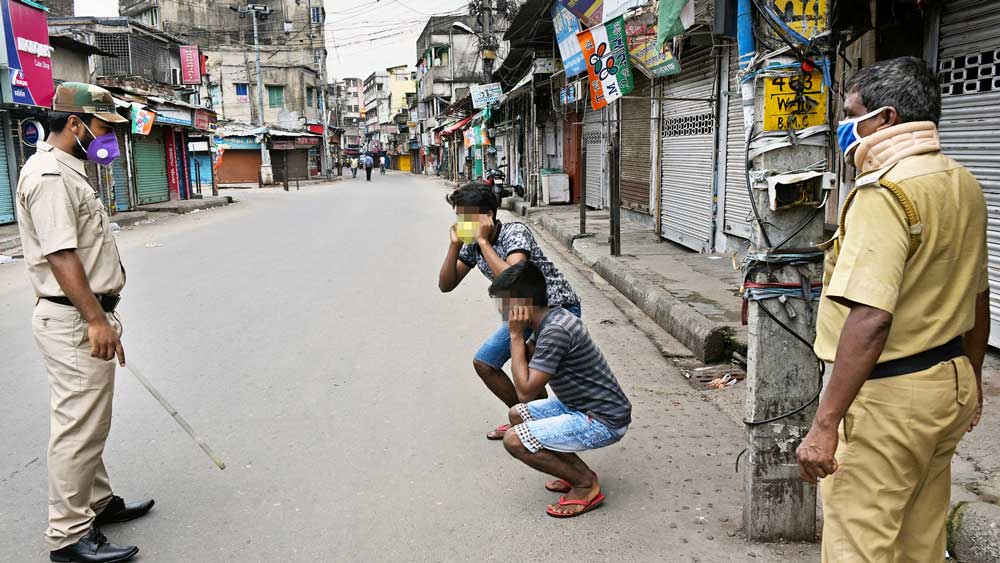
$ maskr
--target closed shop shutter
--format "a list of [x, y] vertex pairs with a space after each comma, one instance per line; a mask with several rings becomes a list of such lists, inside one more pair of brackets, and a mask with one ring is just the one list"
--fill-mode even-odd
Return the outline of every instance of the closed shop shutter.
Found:
[[149, 136], [134, 136], [134, 158], [137, 187], [138, 204], [141, 205], [169, 201], [169, 190], [167, 177], [165, 148], [161, 129], [154, 129]]
[[585, 168], [586, 206], [593, 208], [600, 209], [604, 207], [604, 199], [603, 194], [605, 182], [604, 177], [605, 169], [604, 165], [605, 155], [604, 142], [605, 136], [602, 121], [603, 111], [593, 111], [588, 104], [585, 115], [583, 133], [583, 139]]
[[[10, 176], [8, 172], [9, 161], [7, 151], [7, 140], [4, 135], [0, 135], [0, 224], [2, 224], [14, 222], [15, 216], [14, 210], [13, 187], [10, 181]], [[2, 130], [8, 130], [5, 126]], [[5, 116], [2, 120], [6, 121]]]
[[125, 144], [127, 139], [128, 130], [124, 128], [116, 128], [115, 132], [118, 142], [120, 155], [111, 165], [114, 183], [115, 209], [118, 211], [127, 211], [129, 208], [129, 192], [130, 188], [128, 175], [126, 167], [128, 162]]
[[[259, 173], [261, 165], [261, 153], [259, 149], [231, 149], [223, 152], [221, 163], [218, 168], [219, 184], [226, 184], [257, 183], [259, 179]], [[272, 158], [279, 151], [272, 151]]]
[[942, 115], [940, 123], [940, 135], [944, 152], [969, 168], [982, 186], [988, 207], [988, 246], [992, 328], [989, 344], [1000, 347], [1000, 138], [995, 134], [1000, 128], [1000, 33], [1000, 2], [982, 0], [947, 1], [942, 8], [939, 44], [939, 73], [942, 89]]
[[272, 158], [272, 169], [276, 181], [281, 182], [285, 181], [286, 166], [287, 164], [287, 174], [289, 180], [302, 179], [308, 179], [308, 149], [296, 149], [294, 150], [274, 150], [271, 152]]
[[664, 87], [662, 146], [661, 190], [662, 194], [661, 213], [662, 237], [699, 251], [708, 251], [711, 247], [714, 206], [713, 181], [713, 164], [715, 121], [715, 105], [712, 99], [715, 92], [716, 76], [716, 60], [711, 47], [691, 47], [680, 56], [681, 73], [668, 79]]
[[[646, 213], [650, 213], [650, 178], [651, 156], [650, 152], [651, 110], [651, 103], [649, 99], [627, 99], [622, 99], [620, 128], [622, 140], [621, 192], [622, 206]], [[628, 96], [650, 98], [650, 80], [638, 71], [633, 73], [635, 84], [634, 91]]]
[[751, 238], [752, 228], [752, 209], [746, 185], [745, 148], [745, 132], [740, 85], [737, 75], [739, 69], [737, 49], [732, 45], [729, 50], [727, 119], [725, 193], [724, 206], [724, 233], [747, 239]]

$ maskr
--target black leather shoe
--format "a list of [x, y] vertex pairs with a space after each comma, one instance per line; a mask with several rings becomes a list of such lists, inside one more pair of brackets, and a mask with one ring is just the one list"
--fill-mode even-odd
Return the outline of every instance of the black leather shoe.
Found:
[[139, 550], [137, 546], [119, 546], [108, 542], [106, 537], [94, 526], [85, 536], [75, 543], [58, 550], [50, 552], [50, 561], [57, 562], [90, 563], [116, 563], [125, 561], [135, 556]]
[[126, 522], [140, 517], [146, 514], [154, 506], [155, 500], [151, 499], [135, 503], [126, 504], [123, 498], [113, 495], [111, 500], [102, 512], [96, 516], [94, 523], [97, 527], [107, 524]]

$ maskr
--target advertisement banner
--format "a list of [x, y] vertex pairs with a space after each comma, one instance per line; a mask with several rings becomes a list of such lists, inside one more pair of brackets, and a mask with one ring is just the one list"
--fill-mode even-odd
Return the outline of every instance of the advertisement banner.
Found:
[[626, 22], [626, 35], [628, 41], [631, 61], [636, 66], [643, 68], [654, 77], [665, 77], [679, 73], [681, 69], [679, 63], [670, 51], [669, 47], [665, 47], [662, 51], [656, 47], [658, 27], [656, 23], [643, 22], [641, 18], [634, 18]]
[[551, 13], [560, 52], [566, 76], [570, 78], [587, 71], [580, 45], [576, 38], [577, 33], [581, 31], [578, 19], [561, 4], [557, 2], [553, 5]]
[[587, 27], [597, 26], [603, 21], [603, 0], [558, 0], [570, 13], [574, 15]]
[[186, 45], [179, 48], [181, 71], [181, 80], [182, 84], [201, 84], [201, 64], [199, 52], [197, 45]]
[[4, 57], [9, 74], [2, 86], [3, 102], [50, 108], [54, 93], [51, 56], [52, 48], [49, 44], [46, 11], [12, 0], [0, 0], [4, 38]]
[[133, 105], [130, 110], [131, 118], [131, 133], [141, 135], [149, 135], [154, 122], [156, 119], [156, 113], [150, 110], [138, 107]]
[[631, 92], [634, 86], [623, 17], [619, 16], [614, 19], [580, 33], [577, 35], [588, 69], [590, 95], [592, 108], [596, 110], [602, 109], [612, 102]]
[[216, 125], [216, 121], [210, 113], [203, 110], [196, 110], [194, 112], [194, 128], [205, 131], [211, 131], [215, 129]]
[[470, 85], [470, 94], [472, 99], [473, 107], [477, 109], [481, 109], [498, 102], [503, 93], [501, 83], [491, 83], [480, 85], [476, 84]]

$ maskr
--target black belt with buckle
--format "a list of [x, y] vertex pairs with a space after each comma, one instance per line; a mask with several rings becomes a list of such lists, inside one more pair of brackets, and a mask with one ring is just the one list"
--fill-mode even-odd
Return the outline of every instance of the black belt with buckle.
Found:
[[[95, 297], [100, 304], [103, 311], [107, 313], [114, 313], [117, 306], [121, 299], [121, 295], [99, 294], [95, 294]], [[40, 298], [54, 303], [67, 306], [75, 306], [71, 300], [67, 297], [56, 296], [58, 297], [42, 297]]]
[[962, 337], [956, 337], [947, 343], [914, 355], [889, 361], [876, 365], [868, 379], [879, 379], [923, 371], [936, 365], [965, 355]]

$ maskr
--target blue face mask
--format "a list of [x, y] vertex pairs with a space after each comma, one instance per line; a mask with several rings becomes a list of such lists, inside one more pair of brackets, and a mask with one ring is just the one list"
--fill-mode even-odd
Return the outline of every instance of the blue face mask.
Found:
[[861, 142], [861, 138], [857, 130], [858, 124], [877, 115], [889, 107], [885, 106], [861, 116], [840, 121], [837, 130], [838, 144], [845, 158], [849, 159], [853, 152]]

